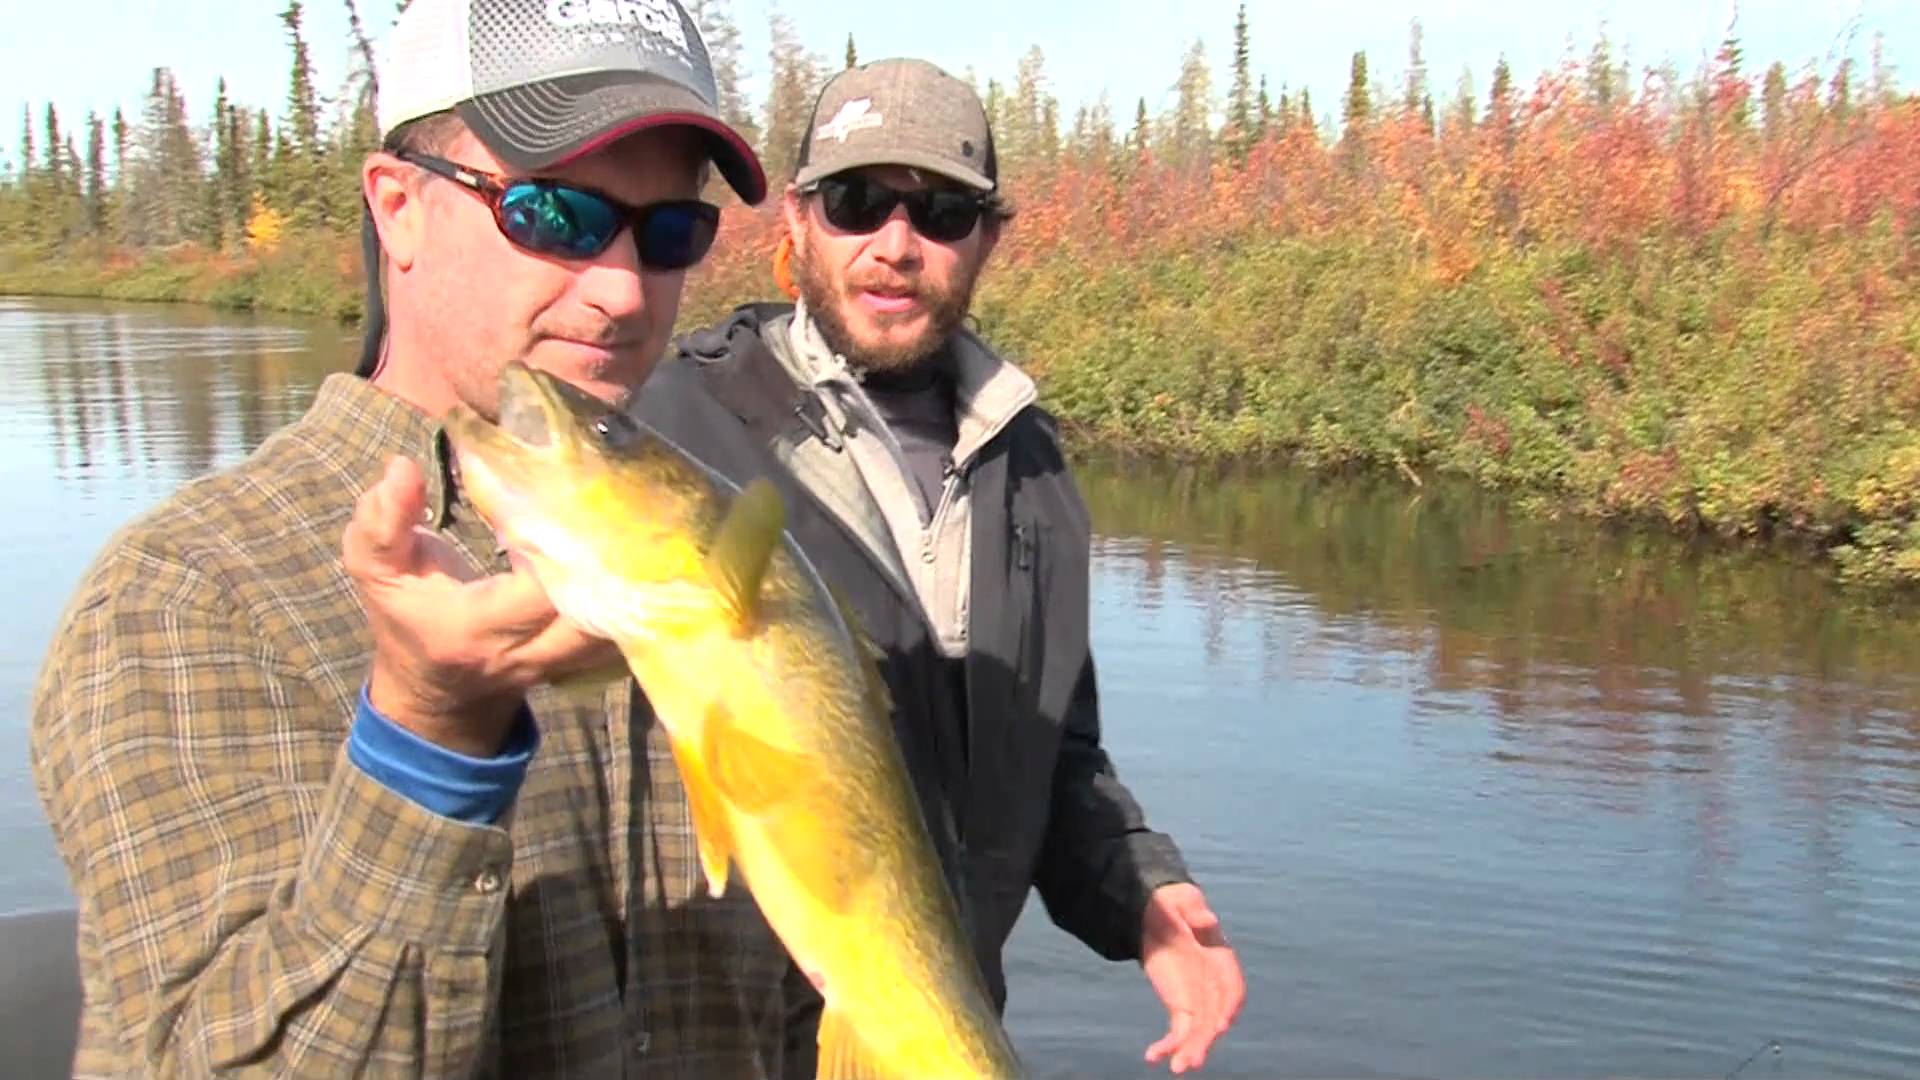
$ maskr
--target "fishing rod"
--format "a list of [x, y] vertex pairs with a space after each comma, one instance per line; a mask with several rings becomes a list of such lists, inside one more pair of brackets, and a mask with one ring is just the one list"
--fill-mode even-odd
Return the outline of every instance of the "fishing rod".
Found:
[[1755, 1060], [1770, 1049], [1776, 1058], [1784, 1052], [1778, 1040], [1769, 1040], [1757, 1049], [1744, 1061], [1726, 1076], [1725, 1080], [1733, 1080]]

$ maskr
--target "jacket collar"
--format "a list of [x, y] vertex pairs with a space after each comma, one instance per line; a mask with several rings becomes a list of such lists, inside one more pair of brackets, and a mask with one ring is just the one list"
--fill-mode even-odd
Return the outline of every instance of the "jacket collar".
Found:
[[[1029, 375], [999, 355], [971, 330], [963, 327], [946, 344], [953, 361], [958, 437], [953, 454], [954, 466], [964, 471], [978, 455], [1022, 410], [1037, 401], [1037, 388]], [[829, 347], [803, 301], [799, 301], [785, 326], [777, 320], [768, 323], [769, 336], [784, 333], [789, 348], [773, 350], [802, 386], [834, 390], [864, 402], [860, 373], [841, 355]], [[830, 394], [825, 396], [830, 420], [842, 436], [846, 431], [846, 409]]]

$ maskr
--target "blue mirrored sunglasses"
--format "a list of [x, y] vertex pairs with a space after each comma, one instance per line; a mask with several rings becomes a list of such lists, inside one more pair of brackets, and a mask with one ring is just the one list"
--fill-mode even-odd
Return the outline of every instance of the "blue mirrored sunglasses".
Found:
[[605, 251], [628, 225], [632, 227], [643, 269], [675, 272], [695, 265], [709, 253], [718, 229], [719, 207], [699, 200], [667, 200], [636, 207], [590, 188], [550, 179], [512, 179], [477, 170], [430, 155], [408, 152], [396, 155], [403, 160], [469, 188], [489, 204], [499, 231], [513, 244], [536, 254], [574, 260], [590, 259]]

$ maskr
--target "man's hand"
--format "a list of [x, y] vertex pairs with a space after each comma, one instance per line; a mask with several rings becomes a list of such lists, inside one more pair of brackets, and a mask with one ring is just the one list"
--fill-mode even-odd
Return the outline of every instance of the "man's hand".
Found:
[[1227, 944], [1218, 919], [1210, 909], [1201, 891], [1190, 883], [1164, 885], [1152, 894], [1143, 918], [1142, 967], [1170, 1016], [1168, 1033], [1146, 1050], [1146, 1061], [1157, 1064], [1171, 1056], [1170, 1070], [1175, 1074], [1202, 1067], [1211, 1044], [1235, 1021], [1245, 995], [1244, 981], [1236, 955]]
[[366, 612], [374, 643], [368, 694], [375, 708], [399, 725], [447, 749], [477, 757], [493, 756], [504, 742], [528, 687], [556, 676], [619, 662], [619, 652], [612, 643], [585, 633], [562, 619], [531, 572], [480, 576], [445, 538], [418, 526], [426, 499], [420, 468], [407, 458], [391, 459], [381, 479], [360, 498], [343, 537], [343, 562]]

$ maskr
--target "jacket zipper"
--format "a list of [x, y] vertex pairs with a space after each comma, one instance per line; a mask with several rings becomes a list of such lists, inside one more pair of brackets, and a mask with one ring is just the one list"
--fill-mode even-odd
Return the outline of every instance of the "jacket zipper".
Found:
[[[941, 497], [928, 526], [921, 531], [921, 555], [923, 562], [932, 567], [937, 567], [937, 544], [944, 531], [947, 516], [962, 481], [961, 471], [950, 455], [942, 464], [943, 482]], [[939, 602], [948, 606], [944, 623], [956, 623], [959, 616], [959, 601], [954, 589], [941, 589], [938, 598]], [[966, 567], [956, 568], [956, 573], [966, 573]]]

